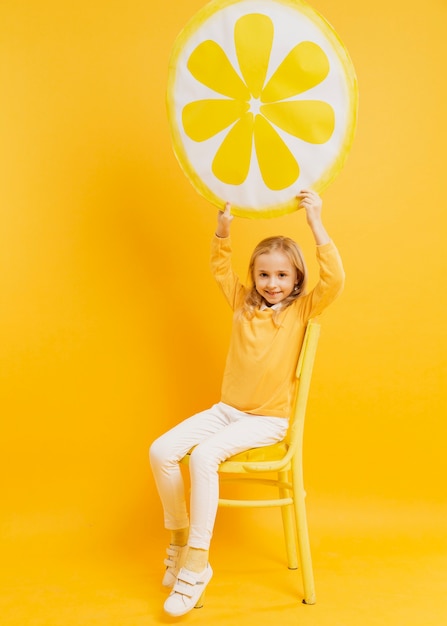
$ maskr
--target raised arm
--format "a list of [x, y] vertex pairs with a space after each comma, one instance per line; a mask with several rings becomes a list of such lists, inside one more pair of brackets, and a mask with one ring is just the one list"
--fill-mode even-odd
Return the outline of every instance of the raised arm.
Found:
[[211, 247], [211, 271], [227, 300], [233, 310], [239, 305], [244, 296], [245, 288], [238, 278], [232, 267], [231, 260], [232, 255], [230, 233], [230, 227], [233, 217], [231, 214], [231, 204], [227, 202], [224, 209], [218, 212], [217, 221], [217, 226], [215, 234], [212, 238]]
[[304, 189], [299, 193], [297, 197], [299, 201], [299, 208], [304, 208], [306, 212], [306, 218], [314, 237], [317, 245], [323, 245], [327, 243], [331, 240], [323, 224], [321, 216], [322, 210], [322, 200], [318, 194], [314, 191], [309, 189]]
[[230, 236], [230, 231], [231, 221], [233, 220], [234, 216], [231, 215], [231, 205], [228, 201], [225, 205], [224, 211], [219, 210], [217, 217], [217, 221], [216, 236], [220, 238], [226, 238]]
[[307, 221], [312, 232], [317, 246], [316, 254], [320, 269], [318, 282], [312, 290], [300, 299], [306, 319], [319, 315], [339, 294], [343, 288], [345, 275], [342, 262], [338, 251], [326, 230], [321, 220], [322, 201], [318, 194], [312, 190], [303, 189], [298, 196], [299, 208], [305, 209]]

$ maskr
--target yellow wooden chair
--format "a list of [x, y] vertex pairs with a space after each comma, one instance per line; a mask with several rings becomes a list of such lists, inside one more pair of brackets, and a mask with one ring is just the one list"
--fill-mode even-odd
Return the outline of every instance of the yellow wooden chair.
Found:
[[[301, 568], [304, 592], [303, 604], [315, 604], [315, 590], [306, 511], [302, 456], [304, 423], [313, 367], [320, 331], [320, 325], [312, 319], [307, 327], [296, 370], [297, 384], [296, 395], [292, 410], [287, 438], [278, 444], [252, 449], [230, 457], [220, 465], [221, 483], [231, 481], [268, 485], [276, 488], [277, 496], [270, 499], [219, 498], [219, 505], [227, 507], [281, 507], [288, 565], [289, 569], [297, 569], [299, 561]], [[181, 461], [188, 464], [189, 454]]]

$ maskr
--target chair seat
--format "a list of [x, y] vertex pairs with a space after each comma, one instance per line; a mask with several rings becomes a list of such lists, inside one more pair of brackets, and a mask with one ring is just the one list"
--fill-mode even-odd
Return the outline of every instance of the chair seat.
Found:
[[243, 452], [237, 454], [230, 457], [220, 464], [219, 469], [219, 473], [244, 473], [249, 470], [248, 464], [252, 463], [256, 464], [264, 462], [271, 462], [278, 461], [284, 458], [288, 449], [288, 443], [284, 440], [279, 443], [258, 448], [249, 449]]
[[[225, 466], [232, 464], [244, 464], [250, 462], [256, 463], [268, 461], [276, 461], [281, 459], [286, 455], [289, 446], [285, 440], [284, 440], [275, 444], [258, 448], [252, 448], [232, 456], [227, 459], [221, 464], [220, 468], [225, 470]], [[189, 459], [192, 449], [181, 461], [182, 464], [189, 464]]]
[[255, 462], [274, 461], [282, 459], [286, 455], [288, 448], [288, 444], [284, 441], [279, 442], [279, 443], [263, 447], [250, 449], [232, 456], [223, 463], [232, 462], [240, 463]]

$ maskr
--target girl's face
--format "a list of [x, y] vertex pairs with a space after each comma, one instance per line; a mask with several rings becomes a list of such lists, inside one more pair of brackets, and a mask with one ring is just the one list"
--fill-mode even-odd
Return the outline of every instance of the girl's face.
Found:
[[291, 294], [297, 282], [297, 274], [296, 269], [292, 264], [288, 257], [281, 250], [275, 250], [268, 253], [264, 253], [258, 256], [255, 260], [253, 270], [253, 277], [256, 290], [264, 299], [267, 305], [271, 306], [282, 301]]

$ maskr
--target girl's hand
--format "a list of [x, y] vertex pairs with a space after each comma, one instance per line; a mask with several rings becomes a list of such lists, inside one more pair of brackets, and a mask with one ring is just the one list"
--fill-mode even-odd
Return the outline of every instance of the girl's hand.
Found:
[[226, 202], [224, 210], [219, 210], [217, 217], [217, 224], [216, 235], [221, 238], [227, 238], [230, 234], [230, 227], [231, 223], [234, 218], [231, 214], [231, 204], [228, 202]]
[[311, 229], [317, 245], [323, 245], [329, 242], [330, 238], [322, 222], [321, 216], [322, 210], [322, 200], [318, 194], [314, 191], [309, 189], [304, 189], [299, 193], [297, 197], [299, 200], [299, 208], [304, 208], [306, 212], [306, 218], [310, 228]]
[[312, 222], [321, 220], [322, 204], [322, 200], [320, 196], [314, 191], [309, 189], [304, 189], [299, 193], [297, 197], [300, 201], [299, 204], [299, 208], [305, 208], [307, 220], [309, 224]]

